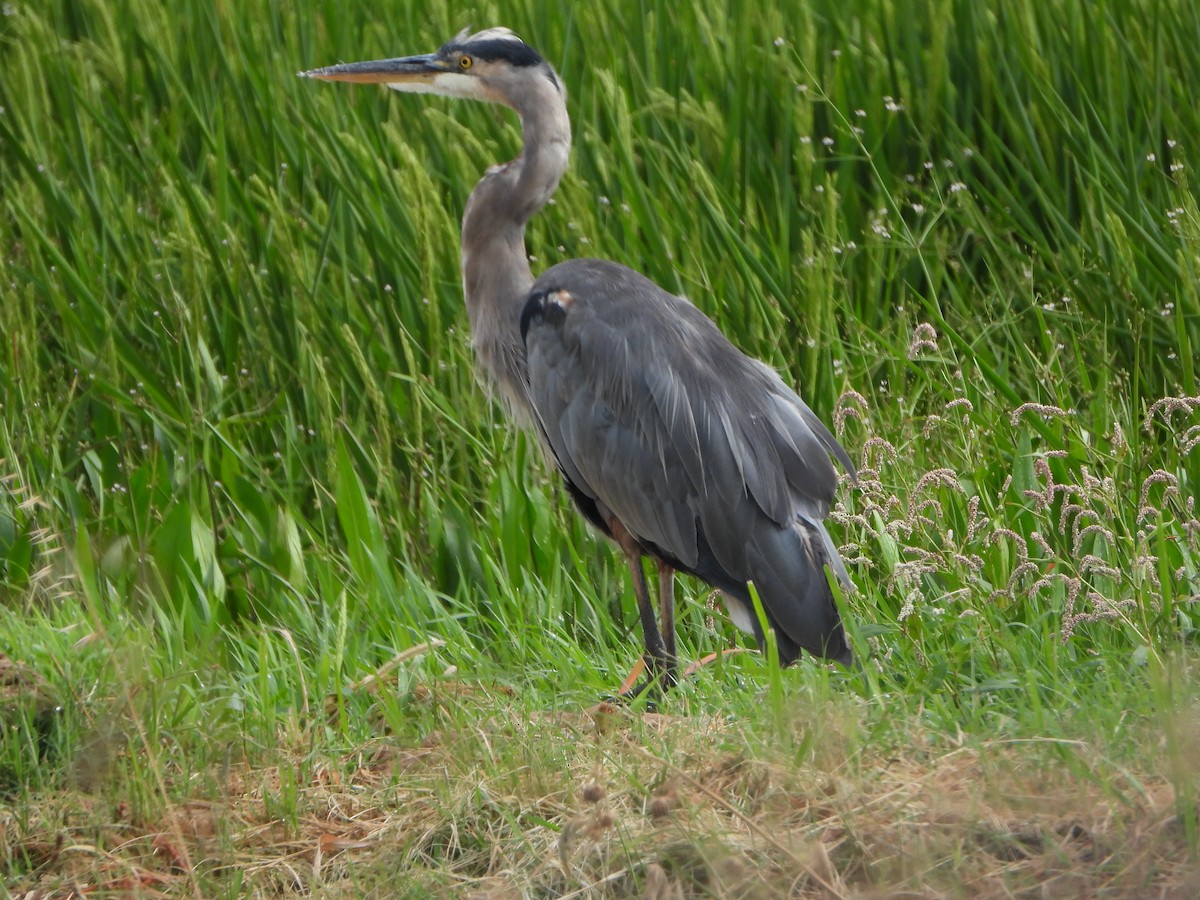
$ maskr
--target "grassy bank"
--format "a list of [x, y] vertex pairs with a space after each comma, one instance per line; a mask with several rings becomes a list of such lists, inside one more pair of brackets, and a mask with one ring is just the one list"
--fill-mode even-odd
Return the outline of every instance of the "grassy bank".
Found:
[[[1200, 210], [1191, 184], [1200, 14], [1189, 3], [854, 3], [694, 4], [611, 2], [546, 11], [531, 4], [312, 6], [82, 1], [4, 5], [0, 29], [0, 879], [15, 891], [130, 890], [201, 896], [422, 892], [561, 895], [1012, 894], [1034, 889], [1136, 896], [1197, 885], [1200, 395], [1194, 366], [1200, 341]], [[699, 672], [653, 715], [588, 712], [637, 658], [638, 622], [622, 565], [578, 520], [529, 440], [511, 429], [475, 383], [458, 278], [458, 216], [478, 173], [517, 152], [520, 134], [505, 111], [296, 80], [294, 71], [335, 61], [429, 51], [465, 25], [509, 24], [559, 67], [576, 129], [571, 173], [528, 237], [536, 269], [579, 255], [614, 257], [695, 300], [741, 347], [780, 368], [861, 462], [860, 484], [844, 486], [831, 525], [859, 588], [843, 602], [865, 670], [849, 676], [806, 661], [781, 675], [746, 653]], [[680, 645], [689, 659], [742, 641], [696, 582], [685, 583]]]

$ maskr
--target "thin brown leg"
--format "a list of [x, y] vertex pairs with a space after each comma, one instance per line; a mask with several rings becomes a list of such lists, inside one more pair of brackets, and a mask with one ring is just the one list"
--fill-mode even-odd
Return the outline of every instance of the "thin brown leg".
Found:
[[674, 579], [674, 568], [661, 561], [657, 561], [658, 577], [659, 604], [662, 639], [667, 660], [664, 675], [664, 683], [668, 688], [676, 683], [676, 664], [677, 660], [676, 645]]
[[659, 630], [653, 606], [650, 598], [642, 561], [640, 556], [629, 556], [628, 560], [634, 586], [647, 651], [646, 660], [647, 666], [654, 675], [669, 669], [672, 659], [668, 654], [663, 635]]
[[674, 684], [674, 640], [673, 617], [668, 639], [672, 648], [670, 652], [659, 629], [653, 605], [649, 593], [642, 561], [642, 548], [615, 516], [608, 523], [611, 533], [627, 558], [639, 611], [646, 648], [645, 661], [650, 677], [649, 685], [661, 680], [668, 687]]

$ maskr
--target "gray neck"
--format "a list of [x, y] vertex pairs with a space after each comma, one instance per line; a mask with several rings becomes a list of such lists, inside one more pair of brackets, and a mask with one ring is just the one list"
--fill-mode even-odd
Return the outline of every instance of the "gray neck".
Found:
[[567, 166], [570, 146], [570, 127], [564, 99], [555, 81], [545, 78], [516, 108], [522, 120], [523, 148], [521, 155], [510, 163], [490, 169], [472, 191], [465, 210], [462, 227], [462, 268], [464, 291], [477, 363], [517, 417], [527, 418], [528, 408], [525, 354], [519, 331], [520, 312], [534, 281], [524, 244], [526, 223], [548, 202]]

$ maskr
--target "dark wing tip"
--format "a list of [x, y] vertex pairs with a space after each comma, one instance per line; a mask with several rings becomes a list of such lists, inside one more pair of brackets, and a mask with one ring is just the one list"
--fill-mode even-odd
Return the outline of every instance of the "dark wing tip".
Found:
[[842, 465], [848, 476], [851, 484], [857, 486], [859, 482], [857, 469], [848, 452], [840, 442], [835, 440], [832, 450], [835, 457]]

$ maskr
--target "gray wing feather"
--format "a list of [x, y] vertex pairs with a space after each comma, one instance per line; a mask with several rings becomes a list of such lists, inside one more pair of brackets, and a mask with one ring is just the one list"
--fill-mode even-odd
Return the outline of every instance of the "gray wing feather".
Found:
[[827, 514], [838, 483], [830, 454], [854, 473], [849, 459], [832, 434], [772, 369], [733, 348], [711, 321], [685, 299], [670, 294], [624, 266], [597, 260], [574, 260], [551, 268], [536, 281], [534, 291], [567, 291], [573, 299], [561, 321], [531, 326], [526, 336], [531, 398], [545, 437], [566, 476], [603, 510], [615, 515], [635, 537], [666, 552], [687, 567], [696, 568], [704, 542], [724, 570], [739, 583], [753, 579], [776, 625], [798, 644], [817, 653], [839, 623], [821, 570], [826, 562], [848, 587], [850, 579], [821, 521]]

